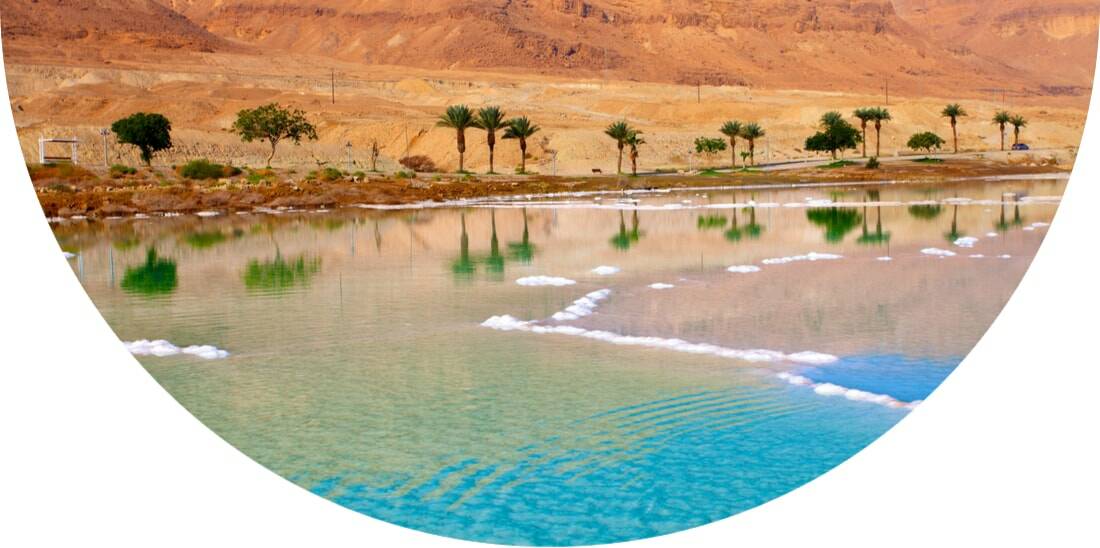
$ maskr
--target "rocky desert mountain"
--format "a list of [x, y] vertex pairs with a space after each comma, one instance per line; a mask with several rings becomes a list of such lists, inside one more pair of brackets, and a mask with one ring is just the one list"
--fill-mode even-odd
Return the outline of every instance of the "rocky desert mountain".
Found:
[[[257, 152], [226, 131], [238, 110], [273, 100], [307, 110], [318, 124], [321, 142], [287, 149], [279, 158], [288, 164], [313, 166], [347, 155], [343, 144], [378, 141], [388, 162], [409, 154], [430, 156], [442, 169], [458, 165], [451, 133], [434, 125], [446, 104], [499, 104], [510, 113], [530, 114], [544, 129], [530, 151], [537, 169], [581, 174], [612, 160], [601, 129], [623, 117], [647, 131], [642, 167], [686, 166], [694, 137], [712, 132], [725, 119], [754, 120], [769, 129], [761, 153], [771, 160], [803, 158], [802, 143], [825, 108], [849, 112], [857, 106], [888, 105], [896, 118], [884, 131], [883, 153], [896, 154], [914, 131], [950, 132], [939, 113], [946, 102], [963, 101], [972, 114], [960, 128], [962, 149], [983, 150], [999, 145], [999, 134], [988, 121], [994, 111], [1007, 108], [1031, 118], [1028, 137], [1036, 146], [1067, 147], [1078, 144], [1091, 89], [1100, 13], [1097, 0], [1056, 0], [1051, 2], [950, 0], [259, 0], [0, 0], [0, 21], [11, 101], [27, 158], [32, 158], [40, 134], [65, 134], [96, 142], [99, 128], [137, 109], [163, 112], [173, 120], [179, 159], [200, 155], [251, 165]], [[487, 161], [482, 147], [473, 146], [467, 160], [475, 170]], [[511, 146], [496, 152], [504, 165], [519, 160]]]

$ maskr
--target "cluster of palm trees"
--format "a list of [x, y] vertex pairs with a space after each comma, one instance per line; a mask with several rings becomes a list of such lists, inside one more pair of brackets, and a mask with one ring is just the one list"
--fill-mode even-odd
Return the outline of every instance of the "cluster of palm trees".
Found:
[[466, 150], [466, 142], [465, 133], [467, 129], [479, 129], [486, 132], [486, 141], [489, 151], [489, 173], [494, 174], [496, 136], [497, 131], [503, 130], [502, 139], [517, 139], [521, 153], [521, 173], [526, 172], [527, 140], [542, 129], [533, 123], [525, 116], [508, 119], [502, 109], [497, 106], [486, 106], [475, 111], [464, 105], [454, 105], [449, 107], [437, 122], [437, 126], [451, 128], [456, 131], [457, 148], [459, 155], [459, 172], [464, 172], [464, 157]]
[[1006, 111], [998, 111], [994, 116], [992, 120], [994, 124], [999, 126], [1001, 139], [1001, 150], [1005, 151], [1005, 133], [1007, 124], [1014, 126], [1014, 144], [1017, 145], [1020, 143], [1020, 134], [1022, 129], [1028, 125], [1028, 120], [1023, 116], [1016, 114], [1012, 114]]
[[861, 124], [863, 151], [862, 153], [863, 157], [867, 157], [867, 131], [868, 125], [873, 123], [876, 133], [876, 150], [875, 157], [881, 156], [881, 131], [883, 123], [888, 122], [893, 120], [892, 116], [888, 109], [880, 107], [871, 107], [869, 108], [859, 108], [854, 111], [853, 116], [860, 120]]
[[737, 138], [743, 139], [748, 143], [749, 151], [750, 164], [755, 166], [755, 144], [757, 140], [766, 136], [766, 131], [758, 124], [754, 122], [750, 123], [744, 123], [732, 120], [724, 123], [719, 130], [724, 135], [730, 140], [731, 156], [731, 168], [737, 168], [736, 154]]
[[632, 165], [632, 173], [637, 176], [637, 160], [639, 155], [638, 146], [645, 144], [645, 140], [641, 136], [643, 132], [629, 125], [627, 121], [623, 120], [611, 124], [605, 129], [604, 133], [615, 141], [618, 149], [618, 156], [617, 173], [622, 175], [622, 164], [624, 151], [628, 146], [630, 150], [629, 155]]

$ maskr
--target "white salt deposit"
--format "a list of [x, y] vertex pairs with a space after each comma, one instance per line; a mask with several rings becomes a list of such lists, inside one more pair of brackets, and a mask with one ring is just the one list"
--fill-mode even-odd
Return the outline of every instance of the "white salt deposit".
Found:
[[663, 283], [655, 283], [648, 286], [650, 288], [656, 290], [662, 290], [674, 288], [675, 286], [671, 284]]
[[727, 270], [728, 272], [733, 273], [748, 274], [761, 272], [762, 269], [760, 267], [753, 265], [742, 265], [738, 266], [730, 266]]
[[207, 217], [215, 217], [220, 215], [220, 213], [215, 211], [201, 211], [195, 214], [197, 215], [197, 216], [206, 218]]
[[778, 351], [763, 349], [744, 350], [728, 348], [706, 343], [693, 343], [678, 339], [622, 335], [606, 331], [590, 330], [568, 325], [545, 326], [533, 321], [522, 321], [508, 315], [490, 317], [481, 326], [501, 331], [520, 331], [538, 334], [553, 334], [580, 337], [622, 346], [636, 346], [667, 350], [684, 353], [715, 356], [754, 362], [791, 362], [812, 365], [824, 365], [839, 360], [836, 356], [815, 352], [801, 352], [788, 355]]
[[967, 248], [971, 248], [975, 246], [979, 241], [979, 239], [974, 237], [960, 237], [954, 241], [954, 245], [958, 247]]
[[545, 276], [540, 275], [521, 278], [515, 281], [519, 285], [529, 287], [548, 286], [559, 287], [575, 285], [576, 281], [561, 277]]
[[878, 394], [856, 389], [849, 388], [830, 383], [815, 383], [811, 379], [798, 375], [784, 372], [776, 375], [782, 380], [792, 385], [812, 388], [816, 394], [827, 397], [836, 397], [840, 396], [850, 400], [877, 404], [896, 409], [913, 409], [922, 402], [918, 401], [908, 403], [902, 402], [891, 396], [882, 394]]
[[181, 348], [165, 340], [139, 340], [124, 343], [131, 354], [139, 356], [152, 356], [163, 357], [183, 354], [192, 355], [208, 360], [223, 359], [229, 356], [229, 352], [210, 345], [194, 345]]
[[935, 248], [926, 248], [921, 251], [924, 255], [943, 257], [952, 257], [956, 256], [956, 253], [946, 250]]
[[998, 236], [998, 233], [996, 232], [990, 232], [985, 235], [989, 238], [993, 238]]
[[997, 257], [1000, 259], [1011, 259], [1012, 257], [1013, 256], [1006, 254], [1004, 254]]
[[70, 260], [76, 258], [77, 256], [76, 254], [69, 252], [63, 252], [63, 256], [67, 259]]
[[620, 268], [612, 266], [600, 266], [590, 271], [597, 275], [604, 276], [608, 276], [617, 274], [622, 271]]
[[777, 265], [803, 261], [812, 262], [827, 260], [838, 260], [843, 258], [843, 256], [833, 254], [813, 252], [803, 255], [767, 259], [761, 262], [766, 265]]
[[551, 318], [556, 321], [571, 321], [593, 314], [601, 301], [609, 297], [611, 293], [611, 289], [604, 289], [592, 292], [577, 300], [573, 304], [562, 311], [555, 313]]
[[968, 256], [970, 257], [968, 258], [975, 259], [981, 259], [985, 258], [985, 255], [981, 254], [973, 254]]
[[883, 257], [879, 257], [875, 260], [885, 262], [889, 262], [895, 260], [891, 257], [887, 256], [881, 256]]

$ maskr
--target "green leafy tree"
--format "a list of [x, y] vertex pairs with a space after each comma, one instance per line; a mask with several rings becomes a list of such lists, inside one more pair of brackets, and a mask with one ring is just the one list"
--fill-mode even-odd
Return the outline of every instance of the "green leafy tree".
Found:
[[930, 154], [935, 149], [940, 149], [947, 142], [933, 132], [922, 132], [924, 133], [913, 134], [906, 145], [911, 149], [916, 151], [923, 150]]
[[639, 156], [639, 152], [638, 147], [646, 143], [645, 139], [641, 137], [642, 132], [638, 131], [633, 131], [626, 141], [626, 145], [630, 147], [629, 155], [632, 166], [632, 175], [637, 176], [637, 160]]
[[1014, 144], [1020, 144], [1020, 136], [1022, 128], [1027, 127], [1029, 123], [1027, 119], [1020, 115], [1013, 115], [1009, 122], [1014, 128]]
[[525, 116], [511, 119], [507, 121], [505, 131], [502, 137], [504, 139], [513, 139], [517, 140], [521, 151], [521, 173], [526, 173], [527, 140], [540, 131], [540, 127], [534, 124]]
[[139, 112], [114, 122], [111, 129], [119, 143], [134, 145], [140, 150], [141, 159], [146, 165], [150, 165], [153, 157], [157, 152], [172, 148], [171, 133], [171, 122], [164, 116], [160, 114]]
[[736, 169], [737, 165], [736, 158], [737, 154], [736, 149], [738, 136], [739, 138], [743, 129], [743, 124], [738, 121], [726, 121], [719, 131], [729, 139], [731, 154], [731, 169]]
[[1006, 111], [998, 111], [994, 116], [991, 122], [999, 127], [1000, 135], [1001, 151], [1004, 151], [1006, 147], [1005, 140], [1006, 127], [1011, 123], [1012, 115]]
[[867, 129], [869, 123], [875, 120], [875, 108], [860, 108], [854, 111], [853, 116], [860, 120], [860, 126], [862, 137], [862, 157], [867, 158]]
[[459, 155], [459, 172], [464, 172], [464, 156], [466, 149], [465, 131], [470, 128], [476, 127], [474, 112], [465, 105], [453, 105], [448, 107], [444, 114], [440, 118], [437, 122], [437, 126], [451, 128], [456, 131], [456, 138], [457, 148]]
[[823, 115], [820, 121], [820, 131], [806, 140], [805, 149], [816, 152], [829, 152], [835, 160], [839, 151], [857, 148], [858, 144], [862, 140], [858, 129], [844, 119], [840, 113], [833, 111]]
[[694, 142], [696, 153], [706, 156], [709, 160], [713, 160], [715, 155], [726, 150], [727, 146], [724, 140], [719, 138], [697, 137]]
[[876, 151], [875, 156], [876, 158], [881, 157], [881, 132], [883, 124], [893, 120], [892, 116], [888, 109], [880, 107], [871, 109], [872, 118], [876, 132]]
[[475, 118], [475, 126], [485, 131], [489, 153], [489, 174], [494, 174], [495, 158], [496, 131], [506, 128], [507, 123], [504, 112], [497, 106], [490, 106], [479, 109]]
[[749, 150], [749, 156], [751, 165], [755, 165], [755, 145], [757, 140], [766, 136], [766, 132], [758, 123], [748, 123], [742, 127], [741, 137], [748, 142]]
[[958, 119], [962, 117], [969, 116], [965, 109], [958, 104], [948, 104], [941, 113], [942, 118], [943, 117], [949, 118], [953, 134], [954, 148], [954, 152], [958, 154], [958, 133], [957, 131]]
[[265, 164], [269, 167], [274, 157], [279, 143], [284, 140], [289, 140], [298, 145], [303, 139], [317, 140], [316, 128], [306, 119], [304, 110], [285, 108], [277, 103], [271, 103], [252, 109], [240, 110], [231, 130], [245, 142], [265, 141], [270, 145], [271, 151]]
[[622, 174], [622, 165], [624, 149], [627, 145], [627, 141], [631, 135], [637, 133], [625, 120], [610, 124], [605, 130], [604, 133], [611, 138], [616, 141], [618, 152], [617, 174]]

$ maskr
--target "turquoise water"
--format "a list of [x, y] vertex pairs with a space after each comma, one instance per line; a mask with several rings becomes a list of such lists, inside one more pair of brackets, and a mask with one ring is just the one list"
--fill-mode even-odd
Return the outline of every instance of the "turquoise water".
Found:
[[1044, 236], [1065, 185], [1060, 179], [962, 183], [947, 187], [851, 187], [804, 189], [712, 189], [680, 192], [514, 199], [414, 210], [256, 213], [59, 223], [54, 230], [87, 291], [122, 340], [165, 339], [173, 346], [147, 344], [139, 360], [166, 390], [207, 426], [260, 463], [304, 488], [364, 514], [423, 531], [471, 540], [532, 545], [577, 545], [638, 539], [702, 525], [765, 503], [806, 483], [853, 455], [912, 412], [959, 364], [1008, 300]]

